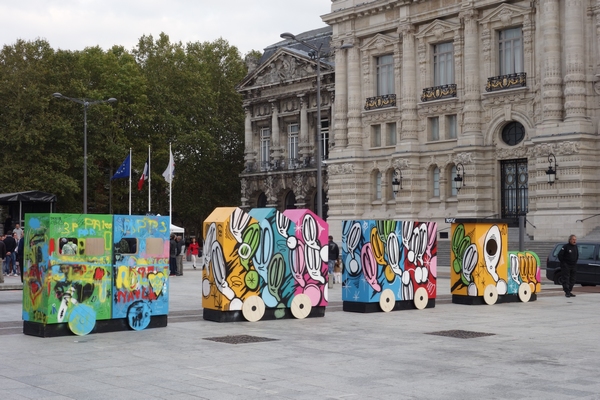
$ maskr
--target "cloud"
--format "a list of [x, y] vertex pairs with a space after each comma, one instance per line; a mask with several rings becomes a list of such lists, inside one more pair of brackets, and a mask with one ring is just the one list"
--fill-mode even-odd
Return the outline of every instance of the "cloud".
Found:
[[46, 39], [54, 49], [78, 50], [97, 45], [105, 49], [119, 44], [130, 50], [136, 46], [139, 38], [144, 35], [158, 36], [162, 32], [166, 33], [173, 42], [213, 41], [221, 37], [239, 49], [242, 55], [251, 50], [261, 50], [280, 40], [279, 34], [285, 31], [298, 33], [326, 26], [319, 16], [329, 13], [331, 8], [331, 0], [225, 0], [217, 1], [199, 0], [193, 1], [173, 0], [169, 1], [159, 0], [21, 0], [0, 3], [0, 33], [5, 45], [14, 44], [17, 39], [32, 40], [39, 38]]

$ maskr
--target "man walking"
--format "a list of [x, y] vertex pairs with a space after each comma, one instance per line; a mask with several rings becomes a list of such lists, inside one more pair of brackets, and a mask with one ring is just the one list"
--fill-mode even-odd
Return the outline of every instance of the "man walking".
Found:
[[328, 245], [328, 276], [329, 274], [328, 282], [330, 289], [333, 285], [334, 268], [336, 260], [338, 260], [339, 256], [339, 248], [337, 244], [333, 240], [333, 236], [330, 235]]
[[182, 240], [182, 236], [177, 236], [176, 241], [176, 249], [177, 253], [176, 258], [177, 272], [177, 276], [182, 276], [183, 274], [183, 266], [184, 248], [184, 244]]
[[575, 297], [577, 296], [571, 292], [575, 283], [576, 271], [576, 266], [578, 259], [578, 248], [576, 242], [576, 235], [570, 235], [568, 243], [563, 246], [558, 254], [558, 258], [561, 264], [562, 281], [563, 289], [567, 298]]

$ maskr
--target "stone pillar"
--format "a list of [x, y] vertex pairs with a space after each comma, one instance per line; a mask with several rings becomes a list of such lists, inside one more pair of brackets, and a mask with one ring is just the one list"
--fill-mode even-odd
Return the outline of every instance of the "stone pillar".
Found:
[[360, 61], [359, 50], [356, 45], [348, 50], [348, 112], [347, 116], [348, 120], [347, 129], [348, 127], [347, 146], [350, 148], [362, 148], [362, 126], [361, 117], [362, 93], [360, 75]]
[[565, 121], [570, 120], [582, 120], [586, 119], [586, 101], [584, 51], [584, 5], [582, 0], [566, 0], [565, 7], [565, 48], [566, 70], [564, 90], [565, 102]]
[[245, 138], [244, 136], [245, 144], [245, 159], [246, 163], [251, 163], [255, 161], [255, 153], [253, 143], [253, 138], [251, 118], [251, 112], [250, 107], [245, 107]]
[[348, 107], [348, 89], [347, 91], [348, 80], [347, 63], [346, 50], [337, 50], [335, 54], [335, 82], [336, 98], [334, 110], [334, 124], [333, 122], [334, 133], [333, 137], [334, 139], [335, 147], [341, 149], [346, 147], [348, 143], [347, 121]]
[[463, 133], [458, 142], [459, 146], [470, 145], [483, 145], [483, 136], [481, 130], [481, 104], [480, 65], [479, 40], [478, 11], [473, 9], [461, 11], [460, 16], [464, 24], [464, 82], [465, 88], [463, 118]]
[[281, 158], [280, 135], [280, 131], [278, 113], [278, 108], [276, 102], [272, 101], [271, 103], [272, 113], [271, 129], [272, 145], [272, 158], [273, 162], [278, 162]]
[[417, 93], [416, 84], [417, 80], [416, 73], [416, 56], [414, 26], [410, 23], [403, 26], [398, 29], [402, 36], [402, 51], [403, 55], [402, 76], [402, 113], [401, 144], [404, 146], [408, 144], [417, 144], [418, 126], [417, 103], [416, 97]]
[[309, 128], [308, 118], [307, 111], [307, 98], [303, 95], [299, 95], [300, 111], [300, 121], [299, 144], [299, 155], [302, 161], [306, 158], [310, 157]]
[[542, 15], [541, 22], [543, 46], [542, 59], [542, 83], [541, 87], [542, 95], [542, 123], [557, 121], [561, 121], [563, 109], [562, 104], [562, 84], [561, 61], [561, 40], [560, 29], [559, 0], [542, 0], [541, 9]]

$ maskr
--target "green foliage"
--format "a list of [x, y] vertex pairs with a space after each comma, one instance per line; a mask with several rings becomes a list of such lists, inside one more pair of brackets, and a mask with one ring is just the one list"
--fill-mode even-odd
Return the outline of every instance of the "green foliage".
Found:
[[165, 215], [169, 212], [169, 185], [161, 176], [168, 162], [171, 142], [176, 166], [172, 190], [174, 223], [185, 226], [188, 232], [200, 235], [202, 222], [215, 207], [237, 205], [239, 201], [239, 173], [243, 168], [243, 145], [244, 117], [241, 98], [234, 88], [246, 75], [246, 66], [237, 48], [220, 39], [213, 42], [173, 43], [165, 33], [156, 38], [142, 35], [136, 48], [129, 52], [119, 45], [105, 51], [98, 47], [89, 47], [81, 51], [53, 50], [45, 40], [21, 41], [3, 47], [0, 56], [0, 147], [2, 193], [36, 189], [58, 195], [57, 209], [61, 212], [82, 212], [84, 112], [81, 104], [51, 97], [55, 91], [76, 99], [100, 100], [115, 97], [119, 102], [90, 105], [87, 110], [88, 172], [88, 208], [91, 213], [128, 213], [128, 179], [109, 180], [132, 148], [132, 191], [133, 213], [148, 212], [148, 183], [138, 192], [137, 183], [151, 147], [151, 212]]

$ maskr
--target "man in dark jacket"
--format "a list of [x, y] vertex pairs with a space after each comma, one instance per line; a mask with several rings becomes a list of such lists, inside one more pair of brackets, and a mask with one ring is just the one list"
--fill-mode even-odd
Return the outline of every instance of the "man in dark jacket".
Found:
[[561, 264], [561, 269], [563, 289], [567, 298], [575, 297], [577, 296], [571, 292], [575, 283], [576, 271], [576, 266], [578, 259], [578, 248], [576, 242], [576, 235], [570, 235], [568, 243], [563, 246], [558, 254], [558, 258]]
[[339, 258], [339, 248], [337, 244], [333, 240], [333, 236], [330, 235], [328, 239], [329, 239], [328, 246], [328, 273], [329, 277], [328, 279], [329, 283], [329, 287], [332, 287], [333, 279], [334, 268], [336, 260]]
[[170, 272], [170, 276], [176, 276], [177, 272], [176, 258], [177, 250], [175, 238], [175, 234], [171, 234], [170, 239], [170, 255], [169, 260]]
[[0, 283], [4, 283], [4, 276], [8, 274], [7, 273], [4, 268], [4, 260], [6, 256], [6, 249], [3, 240], [4, 236], [3, 234], [0, 238], [0, 263], [2, 267], [2, 272], [0, 275]]
[[9, 276], [17, 276], [18, 272], [16, 266], [16, 257], [15, 250], [17, 246], [17, 243], [13, 236], [13, 232], [9, 231], [6, 235], [4, 242], [6, 249], [5, 267]]

